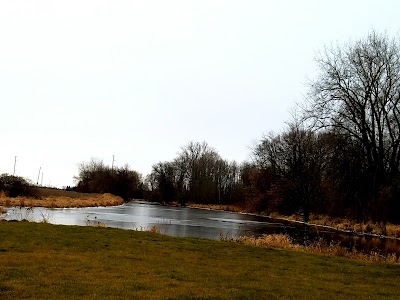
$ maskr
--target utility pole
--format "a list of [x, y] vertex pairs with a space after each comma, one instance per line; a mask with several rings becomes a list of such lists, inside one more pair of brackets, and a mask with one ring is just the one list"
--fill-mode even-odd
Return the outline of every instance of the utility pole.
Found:
[[113, 159], [112, 160], [112, 171], [113, 171], [115, 159], [115, 155], [112, 155]]
[[15, 156], [14, 167], [13, 176], [15, 176], [16, 165], [17, 161], [17, 156]]
[[43, 171], [41, 174], [41, 186], [43, 186]]
[[36, 185], [38, 185], [39, 180], [41, 172], [41, 168], [40, 166], [39, 171]]

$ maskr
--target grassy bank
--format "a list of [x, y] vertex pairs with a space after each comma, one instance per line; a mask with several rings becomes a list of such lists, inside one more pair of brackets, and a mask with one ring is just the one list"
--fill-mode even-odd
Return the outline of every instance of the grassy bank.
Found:
[[23, 222], [4, 222], [0, 223], [0, 299], [297, 299], [397, 299], [400, 292], [398, 281], [400, 274], [400, 266], [351, 260], [285, 250], [258, 247], [234, 243], [203, 240], [191, 238], [175, 238], [147, 232], [128, 231], [106, 228], [60, 226]]
[[69, 191], [47, 188], [38, 188], [37, 191], [38, 196], [36, 198], [32, 197], [17, 197], [13, 198], [7, 197], [4, 192], [0, 192], [0, 207], [14, 207], [18, 206], [27, 207], [41, 207], [54, 208], [77, 207], [109, 206], [120, 205], [124, 203], [123, 199], [117, 196], [110, 194], [96, 194], [78, 193], [73, 191]]

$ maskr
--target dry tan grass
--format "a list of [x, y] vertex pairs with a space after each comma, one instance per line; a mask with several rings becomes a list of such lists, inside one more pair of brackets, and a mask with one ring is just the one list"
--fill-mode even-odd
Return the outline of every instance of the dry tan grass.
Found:
[[349, 258], [369, 261], [384, 262], [396, 264], [400, 264], [400, 258], [394, 253], [386, 255], [382, 255], [376, 252], [365, 253], [359, 252], [354, 249], [350, 250], [339, 245], [339, 243], [333, 244], [328, 244], [326, 241], [322, 240], [314, 242], [306, 246], [293, 243], [292, 239], [288, 235], [282, 234], [271, 234], [256, 238], [254, 237], [242, 237], [235, 239], [229, 239], [229, 241], [264, 247], [271, 247], [283, 249], [289, 249], [303, 252], [314, 253], [330, 256], [343, 257]]
[[244, 210], [239, 206], [237, 205], [227, 205], [209, 204], [205, 204], [189, 203], [189, 207], [194, 208], [206, 209], [213, 210], [219, 210], [236, 212], [241, 213], [248, 212]]
[[[353, 220], [345, 218], [337, 218], [324, 215], [311, 214], [310, 217], [309, 224], [314, 225], [326, 226], [329, 227], [344, 231], [347, 231], [357, 233], [366, 233], [380, 235], [386, 235], [392, 237], [400, 237], [400, 225], [398, 225], [387, 223], [386, 226], [386, 233], [385, 230], [385, 226], [381, 223], [375, 223], [371, 221], [363, 222], [357, 222]], [[298, 215], [285, 216], [277, 213], [273, 213], [269, 216], [273, 218], [278, 218], [285, 219], [291, 221], [302, 221], [302, 217]]]
[[155, 225], [151, 226], [148, 230], [149, 232], [159, 234], [161, 233], [159, 227]]
[[301, 247], [300, 245], [294, 244], [289, 236], [284, 234], [272, 234], [268, 235], [265, 235], [261, 237], [257, 238], [253, 237], [240, 237], [236, 240], [233, 241], [237, 241], [242, 243], [266, 247], [273, 247], [287, 249], [300, 249]]
[[[370, 221], [362, 222], [357, 222], [354, 220], [343, 218], [338, 218], [330, 217], [325, 215], [321, 215], [311, 214], [309, 223], [312, 224], [332, 227], [341, 230], [353, 232], [358, 233], [367, 233], [379, 235], [384, 235], [392, 237], [400, 237], [400, 225], [393, 224], [389, 223], [383, 224]], [[291, 220], [291, 217], [287, 218]]]
[[[370, 234], [383, 235], [391, 237], [400, 238], [400, 225], [388, 223], [387, 222], [386, 227], [381, 223], [375, 223], [371, 221], [361, 222], [357, 222], [354, 220], [343, 218], [330, 217], [326, 215], [310, 214], [309, 224], [313, 225], [328, 226], [339, 230], [357, 233], [366, 233]], [[251, 212], [236, 205], [229, 205], [197, 204], [190, 203], [189, 207], [199, 208], [203, 209], [220, 210], [244, 213]], [[281, 219], [292, 221], [302, 222], [303, 220], [302, 216], [294, 214], [289, 216], [282, 215], [272, 211], [268, 216], [272, 218]]]
[[4, 195], [0, 194], [0, 206], [9, 207], [15, 207], [19, 206], [26, 207], [41, 207], [54, 208], [77, 207], [109, 206], [120, 205], [124, 203], [123, 199], [117, 196], [110, 194], [107, 193], [103, 194], [88, 194], [88, 196], [82, 196], [78, 198], [74, 198], [63, 196], [51, 196], [39, 198], [31, 198], [23, 197], [9, 198]]

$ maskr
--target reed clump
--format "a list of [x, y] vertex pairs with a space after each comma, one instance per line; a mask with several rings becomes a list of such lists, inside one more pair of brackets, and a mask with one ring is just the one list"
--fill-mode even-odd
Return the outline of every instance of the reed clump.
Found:
[[265, 247], [269, 247], [294, 250], [303, 252], [319, 254], [328, 256], [343, 257], [368, 261], [392, 263], [393, 264], [400, 264], [400, 258], [394, 253], [390, 253], [386, 255], [373, 251], [369, 253], [365, 253], [352, 249], [348, 249], [340, 245], [340, 242], [336, 243], [329, 243], [323, 239], [304, 245], [295, 243], [291, 237], [285, 234], [271, 234], [269, 235], [264, 235], [260, 237], [242, 237], [231, 239], [226, 239], [229, 241], [250, 245]]
[[155, 225], [151, 226], [148, 230], [149, 232], [157, 234], [160, 234], [161, 232], [159, 227]]

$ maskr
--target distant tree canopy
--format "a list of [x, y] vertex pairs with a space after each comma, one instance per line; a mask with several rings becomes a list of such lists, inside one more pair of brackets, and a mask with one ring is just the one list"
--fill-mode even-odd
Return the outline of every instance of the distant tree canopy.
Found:
[[221, 158], [217, 152], [206, 143], [192, 142], [181, 148], [181, 151], [173, 161], [167, 162], [160, 162], [154, 165], [151, 173], [147, 178], [148, 185], [152, 193], [153, 199], [162, 202], [168, 202], [177, 201], [183, 204], [189, 201], [199, 203], [224, 203], [234, 201], [234, 191], [237, 185], [239, 178], [239, 168], [235, 162], [229, 163]]
[[77, 181], [76, 191], [90, 193], [111, 193], [121, 197], [125, 200], [129, 200], [133, 198], [143, 198], [143, 184], [141, 175], [137, 172], [130, 169], [127, 165], [123, 167], [116, 167], [112, 168], [106, 165], [100, 160], [93, 159], [88, 163], [81, 163], [79, 166], [79, 175], [75, 177], [76, 183]]
[[0, 191], [4, 192], [7, 197], [15, 197], [22, 196], [31, 197], [35, 197], [38, 195], [36, 189], [30, 181], [22, 177], [6, 174], [2, 174], [0, 177]]

